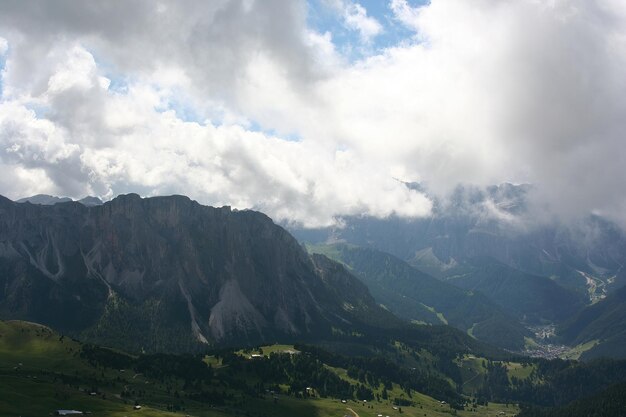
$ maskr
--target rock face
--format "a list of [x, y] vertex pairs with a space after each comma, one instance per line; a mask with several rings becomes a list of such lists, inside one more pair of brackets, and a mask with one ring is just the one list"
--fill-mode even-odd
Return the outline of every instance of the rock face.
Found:
[[[42, 322], [84, 339], [132, 350], [163, 351], [190, 351], [202, 344], [256, 343], [296, 337], [302, 339], [328, 334], [332, 327], [351, 326], [366, 322], [368, 317], [380, 317], [390, 314], [376, 305], [366, 289], [347, 272], [342, 276], [343, 294], [332, 288], [337, 264], [327, 260], [314, 262], [292, 236], [261, 213], [202, 206], [183, 196], [161, 197], [144, 199], [132, 194], [119, 197], [102, 205], [91, 206], [70, 202], [48, 206], [15, 203], [0, 196], [0, 316]], [[359, 301], [343, 301], [355, 294], [360, 294]]]

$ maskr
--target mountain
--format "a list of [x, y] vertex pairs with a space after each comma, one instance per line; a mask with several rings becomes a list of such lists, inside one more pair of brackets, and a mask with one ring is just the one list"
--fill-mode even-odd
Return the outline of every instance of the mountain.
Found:
[[293, 338], [304, 340], [330, 334], [333, 329], [353, 329], [372, 322], [389, 326], [401, 323], [393, 315], [377, 305], [364, 286], [341, 266], [320, 257], [310, 257], [292, 236], [261, 213], [203, 206], [183, 196], [146, 198], [129, 193], [103, 204], [89, 207], [74, 201], [48, 205], [22, 204], [0, 197], [0, 317], [25, 319], [46, 324], [85, 340], [136, 351], [193, 351], [204, 345], [248, 344]]
[[[38, 194], [30, 197], [26, 197], [18, 200], [15, 202], [22, 203], [28, 202], [32, 204], [47, 205], [53, 205], [59, 203], [69, 202], [74, 201], [68, 197], [60, 197], [42, 194]], [[100, 198], [92, 196], [87, 196], [77, 201], [82, 204], [86, 206], [95, 206], [103, 204], [102, 200]]]
[[88, 196], [76, 201], [84, 205], [89, 207], [94, 206], [102, 205], [103, 203], [101, 199], [97, 197], [92, 196]]
[[572, 290], [561, 286], [549, 278], [531, 274], [518, 270], [491, 258], [483, 257], [469, 259], [462, 269], [458, 268], [444, 278], [447, 282], [470, 291], [479, 291], [487, 296], [510, 314], [528, 323], [535, 324], [544, 320], [550, 322], [561, 322], [567, 319], [584, 307], [585, 300], [583, 295]]
[[[568, 224], [534, 218], [528, 202], [533, 187], [526, 185], [503, 184], [499, 186], [483, 188], [460, 186], [447, 198], [441, 200], [432, 194], [433, 206], [432, 214], [424, 218], [407, 219], [394, 216], [380, 219], [366, 216], [350, 216], [339, 219], [339, 226], [317, 229], [290, 228], [291, 232], [302, 242], [317, 244], [340, 242], [374, 249], [388, 253], [439, 279], [454, 279], [449, 282], [467, 290], [486, 283], [510, 282], [526, 299], [509, 311], [541, 322], [560, 321], [571, 316], [572, 312], [581, 308], [581, 295], [585, 304], [597, 301], [626, 284], [626, 272], [622, 267], [626, 262], [626, 234], [616, 225], [599, 216], [591, 216], [579, 222]], [[499, 291], [488, 291], [488, 285], [482, 288], [492, 301], [508, 308], [509, 302], [502, 299]], [[521, 308], [534, 297], [545, 301], [540, 310], [531, 315], [532, 309]], [[420, 184], [407, 184], [407, 187], [428, 193], [428, 188]], [[495, 281], [491, 274], [497, 270], [505, 276]], [[571, 291], [577, 292], [579, 296], [572, 296]]]
[[73, 200], [67, 197], [59, 197], [48, 195], [42, 194], [38, 194], [33, 196], [23, 198], [16, 201], [19, 203], [23, 203], [28, 202], [32, 204], [49, 205], [53, 205], [58, 203], [69, 202]]
[[603, 356], [608, 356], [626, 359], [626, 287], [623, 287], [604, 299], [586, 308], [580, 312], [572, 319], [564, 324], [558, 334], [567, 342], [574, 345], [589, 343], [594, 346], [581, 355], [581, 359], [590, 359]]
[[376, 250], [343, 244], [331, 245], [308, 245], [308, 251], [315, 253], [322, 253], [333, 259], [346, 265], [352, 273], [367, 285], [372, 295], [390, 311], [404, 319], [432, 324], [448, 324], [467, 332], [481, 340], [506, 349], [523, 350], [526, 336], [532, 335], [514, 318], [480, 292], [464, 290], [435, 278], [418, 270], [396, 257]]

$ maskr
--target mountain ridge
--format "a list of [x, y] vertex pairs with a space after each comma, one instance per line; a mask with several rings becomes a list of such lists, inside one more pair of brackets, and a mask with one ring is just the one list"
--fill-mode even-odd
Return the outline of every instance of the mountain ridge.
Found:
[[[262, 213], [204, 206], [183, 196], [156, 197], [143, 199], [134, 193], [120, 196], [100, 206], [87, 207], [77, 202], [66, 202], [47, 206], [12, 202], [5, 198], [0, 199], [0, 269], [3, 289], [0, 293], [0, 313], [5, 318], [22, 318], [45, 323], [93, 341], [114, 345], [124, 339], [124, 347], [132, 349], [187, 351], [202, 343], [251, 343], [288, 337], [328, 334], [333, 326], [356, 326], [368, 317], [384, 317], [389, 314], [373, 302], [366, 290], [360, 293], [364, 298], [349, 311], [321, 278], [319, 270], [331, 266], [314, 263], [290, 234]], [[329, 279], [341, 279], [356, 287], [362, 285], [349, 274], [340, 278], [328, 272]]]

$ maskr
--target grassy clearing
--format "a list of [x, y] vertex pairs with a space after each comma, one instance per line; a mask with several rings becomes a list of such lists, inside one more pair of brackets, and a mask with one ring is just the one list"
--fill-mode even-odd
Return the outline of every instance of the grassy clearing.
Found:
[[34, 370], [43, 368], [47, 369], [73, 371], [83, 371], [88, 369], [74, 359], [80, 350], [80, 344], [68, 338], [60, 336], [45, 326], [19, 321], [10, 321], [8, 322], [0, 322], [0, 368], [13, 368], [17, 366], [22, 370]]
[[534, 364], [526, 365], [520, 363], [510, 362], [505, 362], [504, 364], [506, 368], [509, 379], [510, 381], [514, 377], [518, 379], [523, 380], [529, 378], [532, 372], [536, 367]]
[[436, 311], [433, 307], [420, 303], [422, 306], [431, 312], [435, 314], [442, 324], [443, 324], [447, 325], [448, 323], [447, 319], [445, 317], [442, 313]]
[[561, 356], [562, 359], [569, 359], [578, 360], [583, 353], [591, 349], [599, 343], [599, 340], [595, 339], [597, 340], [592, 340], [583, 344], [580, 344], [574, 347], [562, 355]]
[[[309, 254], [320, 254], [325, 256], [335, 261], [340, 263], [350, 270], [352, 269], [349, 265], [345, 264], [341, 259], [342, 255], [340, 247], [334, 245], [320, 244], [314, 244], [306, 243], [305, 246], [306, 249]], [[349, 247], [353, 245], [347, 245]]]
[[524, 348], [527, 350], [533, 350], [538, 348], [540, 346], [539, 345], [533, 338], [526, 336], [524, 338]]
[[[276, 417], [341, 417], [345, 415], [352, 416], [348, 409], [352, 409], [361, 417], [374, 417], [380, 414], [384, 416], [397, 417], [450, 417], [456, 412], [447, 405], [422, 394], [414, 393], [411, 399], [416, 405], [395, 407], [391, 401], [371, 401], [366, 403], [350, 400], [344, 403], [336, 399], [325, 399], [315, 398], [304, 400], [289, 398], [280, 398], [276, 404], [269, 400], [259, 400], [251, 402], [248, 409], [253, 409], [260, 413], [259, 416]], [[457, 410], [456, 415], [466, 417], [492, 417], [501, 416], [511, 417], [518, 413], [519, 409], [515, 406], [492, 403], [487, 406], [477, 406], [476, 411], [464, 410]], [[498, 414], [502, 411], [506, 414]]]
[[467, 395], [475, 395], [478, 390], [482, 385], [487, 371], [483, 364], [486, 359], [473, 356], [474, 355], [465, 355], [464, 357], [457, 361], [457, 363], [461, 368], [461, 372], [464, 383], [462, 389], [463, 393]]
[[292, 354], [297, 354], [300, 352], [292, 345], [286, 345], [277, 344], [273, 345], [268, 345], [250, 349], [241, 349], [235, 353], [241, 356], [250, 358], [254, 355], [260, 355], [265, 357], [269, 357], [273, 353], [279, 354], [283, 353]]

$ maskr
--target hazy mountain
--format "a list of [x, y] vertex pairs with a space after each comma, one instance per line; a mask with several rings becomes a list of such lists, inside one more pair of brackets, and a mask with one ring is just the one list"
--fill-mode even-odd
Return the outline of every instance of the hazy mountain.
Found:
[[330, 334], [332, 328], [353, 328], [361, 323], [398, 324], [398, 319], [375, 303], [364, 285], [335, 263], [320, 257], [310, 257], [292, 236], [261, 213], [250, 211], [233, 211], [228, 207], [217, 208], [207, 207], [180, 196], [143, 199], [132, 194], [119, 197], [102, 205], [89, 207], [75, 202], [51, 205], [20, 204], [0, 197], [0, 315], [4, 318], [21, 318], [44, 323], [87, 340], [133, 349], [181, 351], [193, 350], [201, 343], [254, 343], [295, 337], [299, 339]]
[[[626, 236], [619, 227], [598, 216], [592, 216], [584, 221], [573, 224], [550, 222], [539, 223], [529, 218], [527, 196], [532, 189], [529, 185], [505, 184], [484, 189], [472, 187], [459, 187], [447, 200], [439, 200], [433, 196], [434, 206], [432, 215], [426, 218], [406, 219], [393, 216], [385, 219], [353, 216], [341, 219], [341, 226], [321, 229], [290, 229], [300, 241], [314, 243], [344, 242], [389, 253], [440, 279], [451, 279], [451, 283], [466, 289], [481, 288], [493, 300], [517, 314], [536, 320], [550, 321], [563, 319], [582, 306], [580, 298], [571, 294], [571, 290], [575, 291], [589, 303], [601, 299], [626, 283], [626, 274], [622, 267], [626, 262]], [[504, 283], [513, 284], [510, 298], [505, 300], [498, 288], [488, 289]], [[545, 305], [533, 314], [531, 304], [522, 307], [534, 297]], [[419, 184], [406, 185], [427, 192], [427, 188]], [[509, 305], [518, 295], [521, 299], [514, 305]]]
[[32, 204], [49, 205], [53, 205], [59, 203], [67, 202], [71, 202], [73, 199], [66, 197], [59, 197], [43, 194], [38, 194], [33, 196], [20, 199], [15, 202], [21, 203], [28, 202]]
[[435, 278], [418, 270], [396, 257], [376, 250], [343, 244], [308, 246], [309, 252], [322, 253], [346, 265], [361, 280], [366, 284], [375, 298], [397, 316], [410, 320], [434, 324], [448, 324], [468, 332], [476, 338], [500, 347], [522, 350], [525, 342], [524, 336], [532, 336], [515, 318], [480, 292], [464, 290]]
[[[21, 203], [28, 202], [32, 204], [47, 205], [53, 205], [58, 203], [62, 203], [74, 201], [68, 197], [60, 197], [42, 194], [38, 194], [30, 197], [26, 197], [18, 200], [15, 202]], [[95, 206], [103, 204], [102, 200], [100, 198], [92, 196], [88, 196], [76, 201], [86, 206]]]
[[534, 324], [542, 321], [559, 322], [568, 319], [585, 305], [584, 295], [559, 285], [549, 278], [523, 272], [490, 258], [484, 257], [470, 259], [462, 267], [457, 267], [454, 272], [445, 277], [446, 281], [464, 289], [483, 293], [510, 314], [528, 323]]
[[89, 207], [94, 206], [102, 205], [103, 203], [101, 199], [97, 197], [92, 196], [88, 196], [76, 201], [84, 205]]

